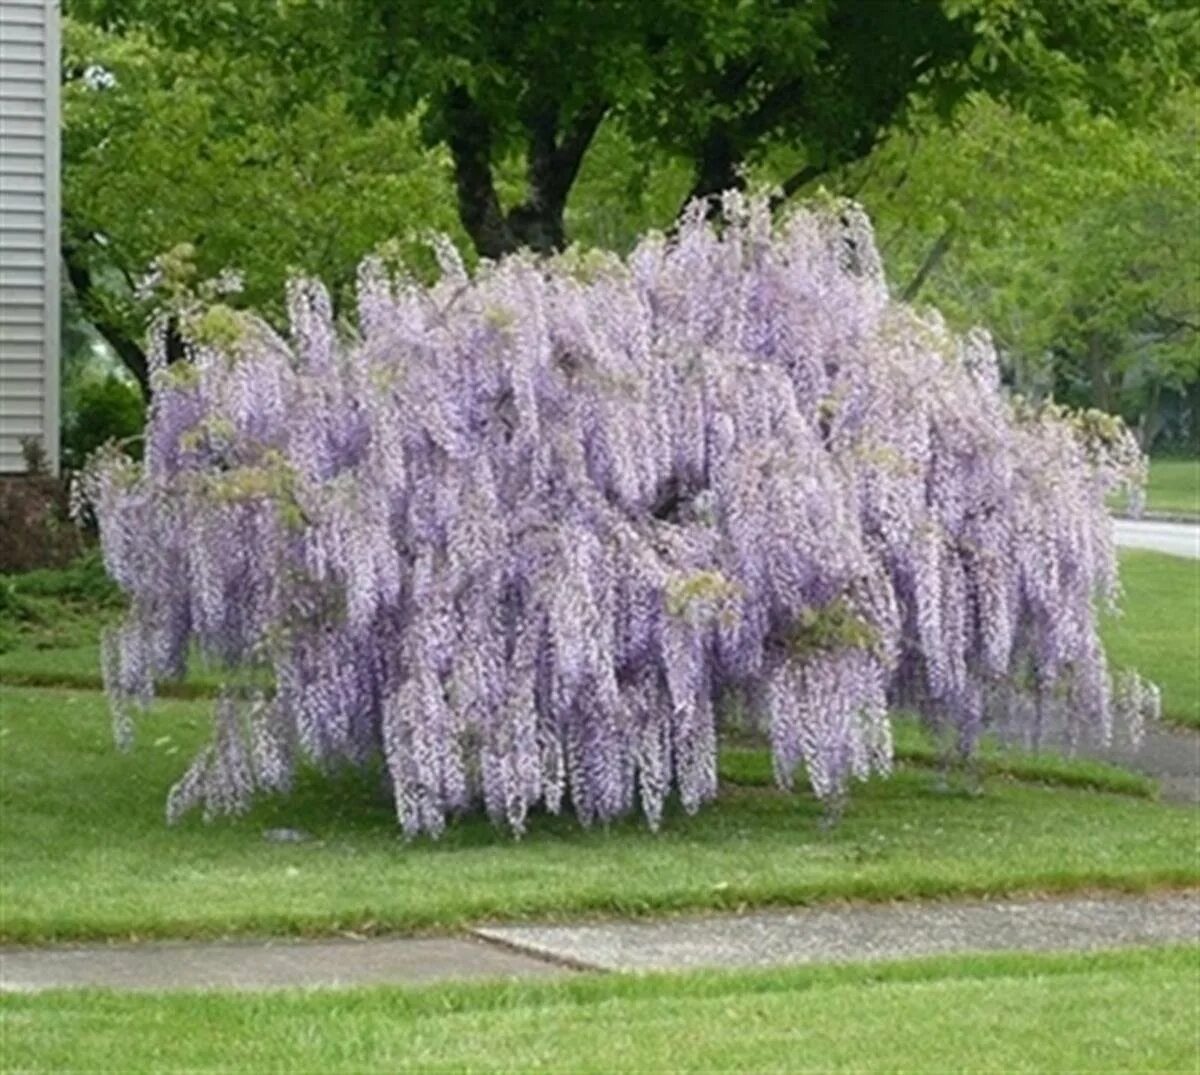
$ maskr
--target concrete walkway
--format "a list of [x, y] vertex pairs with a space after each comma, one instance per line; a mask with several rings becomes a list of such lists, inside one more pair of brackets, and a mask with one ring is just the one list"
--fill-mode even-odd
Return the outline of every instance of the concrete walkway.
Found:
[[214, 988], [258, 990], [289, 987], [360, 986], [387, 984], [427, 985], [442, 981], [546, 976], [568, 972], [562, 965], [474, 937], [452, 938], [378, 938], [351, 940], [191, 943], [171, 942], [130, 945], [59, 946], [44, 948], [0, 947], [0, 993], [65, 988], [106, 987], [125, 990], [209, 989]]
[[1149, 520], [1145, 519], [1138, 520], [1119, 518], [1114, 520], [1117, 546], [1151, 550], [1187, 558], [1200, 559], [1200, 524]]
[[357, 941], [128, 945], [0, 949], [0, 991], [37, 991], [55, 988], [107, 987], [125, 990], [236, 989], [394, 984], [419, 985], [448, 980], [534, 978], [570, 974], [571, 968], [604, 971], [683, 970], [706, 967], [763, 967], [1003, 950], [1084, 950], [1200, 941], [1200, 891], [1142, 897], [1103, 896], [962, 903], [919, 903], [803, 909], [789, 912], [560, 926], [500, 925], [482, 928], [467, 938], [368, 939]]
[[1114, 896], [957, 903], [906, 903], [872, 906], [817, 908], [716, 918], [540, 927], [512, 926], [481, 929], [479, 935], [503, 941], [523, 951], [598, 969], [617, 971], [675, 970], [708, 967], [764, 967], [993, 951], [1083, 950], [1200, 941], [1200, 892], [1143, 898]]

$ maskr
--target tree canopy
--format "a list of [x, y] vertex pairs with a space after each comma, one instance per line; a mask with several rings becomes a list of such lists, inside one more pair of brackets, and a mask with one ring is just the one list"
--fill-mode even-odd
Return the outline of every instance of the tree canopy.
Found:
[[1198, 95], [1188, 88], [1168, 98], [1154, 116], [1132, 125], [1077, 111], [1060, 130], [1047, 129], [988, 97], [975, 97], [952, 129], [919, 129], [895, 141], [845, 178], [872, 212], [901, 291], [930, 300], [962, 326], [987, 323], [1003, 351], [1009, 375], [1022, 390], [1125, 415], [1148, 448], [1200, 375], [1197, 334], [1200, 329], [1200, 203], [1195, 196]]
[[294, 101], [286, 78], [271, 79], [260, 61], [162, 45], [140, 32], [115, 33], [68, 19], [65, 33], [64, 142], [64, 252], [68, 273], [86, 315], [144, 386], [147, 378], [143, 344], [148, 308], [137, 286], [155, 258], [185, 243], [199, 279], [236, 267], [245, 283], [244, 301], [270, 315], [282, 313], [283, 284], [290, 272], [320, 273], [339, 294], [352, 285], [354, 270], [364, 254], [386, 239], [436, 231], [459, 235], [452, 203], [447, 196], [449, 162], [444, 152], [423, 146], [417, 114], [361, 124], [351, 115], [344, 95], [335, 93]]
[[[708, 196], [743, 183], [743, 168], [778, 142], [799, 150], [797, 168], [782, 182], [785, 194], [845, 163], [863, 158], [919, 103], [947, 118], [970, 91], [981, 90], [1038, 118], [1055, 118], [1066, 99], [1106, 113], [1136, 111], [1157, 98], [1196, 57], [1195, 14], [1184, 0], [844, 0], [799, 3], [782, 0], [680, 0], [651, 4], [638, 0], [518, 0], [497, 5], [493, 0], [295, 0], [275, 6], [240, 0], [198, 6], [189, 0], [73, 0], [70, 11], [109, 29], [143, 28], [173, 48], [259, 57], [286, 76], [294, 102], [337, 88], [361, 117], [406, 116], [422, 105], [426, 139], [448, 147], [453, 158], [459, 217], [481, 255], [497, 256], [523, 245], [542, 250], [563, 246], [565, 203], [599, 127], [609, 117], [622, 119], [640, 142], [660, 146], [688, 161], [693, 175], [688, 197]], [[521, 199], [505, 206], [497, 189], [496, 169], [514, 153], [523, 159], [527, 180]]]
[[1021, 387], [1119, 411], [1142, 425], [1143, 443], [1196, 405], [1196, 362], [1195, 141], [1197, 13], [1176, 0], [888, 0], [870, 4], [683, 1], [668, 3], [384, 3], [380, 0], [231, 0], [201, 5], [179, 0], [70, 0], [66, 32], [64, 254], [83, 311], [145, 386], [144, 334], [151, 303], [138, 298], [137, 284], [156, 258], [179, 247], [196, 281], [237, 268], [246, 288], [239, 301], [281, 324], [283, 281], [295, 269], [328, 281], [337, 306], [348, 293], [357, 260], [383, 242], [399, 239], [410, 263], [419, 255], [412, 239], [436, 230], [493, 257], [522, 244], [542, 251], [574, 242], [628, 251], [646, 230], [670, 227], [687, 200], [732, 187], [767, 184], [781, 197], [821, 187], [861, 199], [877, 220], [894, 285], [906, 297], [932, 300], [960, 326], [983, 322], [995, 331], [1010, 375]]

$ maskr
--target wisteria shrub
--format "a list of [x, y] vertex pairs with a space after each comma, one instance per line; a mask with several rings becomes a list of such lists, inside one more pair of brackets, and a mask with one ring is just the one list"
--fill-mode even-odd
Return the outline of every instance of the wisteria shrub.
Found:
[[852, 780], [891, 768], [890, 709], [913, 708], [968, 755], [985, 729], [999, 723], [1033, 737], [1051, 720], [1074, 736], [1109, 737], [1117, 713], [1136, 723], [1154, 707], [1154, 690], [1133, 678], [1113, 689], [1097, 633], [1098, 606], [1116, 595], [1115, 554], [1105, 495], [1140, 480], [1144, 461], [1117, 420], [1024, 402], [1001, 389], [995, 350], [982, 332], [955, 337], [937, 317], [891, 298], [866, 216], [848, 203], [801, 210], [774, 224], [765, 200], [729, 195], [718, 223], [693, 210], [672, 237], [649, 236], [629, 255], [512, 256], [468, 275], [449, 244], [438, 244], [441, 281], [425, 287], [372, 258], [361, 265], [355, 326], [340, 323], [321, 284], [299, 279], [290, 286], [290, 335], [218, 305], [181, 321], [191, 337], [187, 361], [157, 366], [144, 463], [101, 456], [81, 487], [99, 521], [106, 567], [131, 598], [129, 619], [104, 642], [104, 665], [121, 739], [160, 678], [182, 675], [191, 653], [227, 667], [230, 686], [216, 702], [213, 739], [169, 794], [169, 818], [201, 805], [208, 816], [245, 809], [257, 789], [286, 790], [300, 762], [366, 764], [383, 757], [404, 831], [439, 834], [450, 816], [480, 805], [519, 834], [531, 809], [571, 809], [583, 824], [641, 810], [653, 828], [673, 791], [689, 812], [716, 795], [718, 722], [736, 709], [767, 735], [781, 786], [799, 774], [835, 810]]

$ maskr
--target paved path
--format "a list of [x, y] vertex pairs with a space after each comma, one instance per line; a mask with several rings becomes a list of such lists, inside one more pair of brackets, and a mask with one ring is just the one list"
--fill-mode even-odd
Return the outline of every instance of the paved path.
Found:
[[1191, 523], [1168, 522], [1147, 520], [1136, 520], [1119, 518], [1114, 520], [1116, 529], [1116, 538], [1118, 546], [1153, 550], [1187, 558], [1200, 559], [1200, 525]]
[[418, 985], [447, 980], [533, 978], [568, 975], [571, 968], [613, 971], [680, 970], [703, 967], [759, 967], [1003, 950], [1081, 950], [1200, 941], [1200, 891], [1145, 897], [1109, 896], [967, 903], [923, 903], [821, 908], [745, 915], [562, 926], [491, 926], [465, 938], [374, 939], [349, 941], [190, 944], [186, 943], [0, 949], [0, 992], [86, 987], [146, 990], [225, 988], [244, 989], [393, 984]]
[[503, 941], [531, 953], [603, 970], [642, 971], [710, 967], [757, 967], [912, 957], [939, 954], [1008, 950], [1080, 950], [1200, 941], [1200, 892], [1148, 898], [1106, 897], [944, 904], [898, 904], [878, 906], [813, 909], [722, 918], [541, 927], [511, 926], [482, 929], [479, 934]]
[[167, 942], [130, 945], [77, 945], [42, 948], [0, 947], [0, 991], [35, 991], [63, 987], [109, 987], [124, 990], [197, 989], [215, 988], [256, 989], [401, 983], [421, 986], [439, 981], [543, 976], [568, 973], [563, 965], [473, 937], [459, 938], [380, 938], [353, 940], [198, 943]]

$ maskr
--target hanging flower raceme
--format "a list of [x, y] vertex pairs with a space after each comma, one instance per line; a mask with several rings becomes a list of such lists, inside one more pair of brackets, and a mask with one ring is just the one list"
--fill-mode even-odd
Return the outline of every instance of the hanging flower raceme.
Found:
[[107, 568], [132, 598], [129, 620], [105, 642], [105, 670], [123, 739], [158, 678], [180, 675], [197, 652], [230, 670], [211, 741], [169, 796], [171, 817], [199, 804], [208, 815], [245, 809], [256, 789], [286, 790], [299, 763], [384, 760], [404, 831], [438, 834], [451, 815], [479, 805], [520, 833], [530, 809], [570, 807], [585, 824], [642, 809], [653, 827], [673, 790], [689, 811], [716, 795], [717, 720], [736, 697], [768, 736], [782, 786], [802, 772], [823, 801], [840, 804], [851, 781], [891, 768], [890, 705], [913, 706], [969, 753], [986, 727], [1002, 720], [1031, 735], [1054, 721], [1076, 734], [1109, 735], [1114, 705], [1139, 720], [1153, 709], [1154, 693], [1131, 679], [1112, 692], [1096, 630], [1097, 603], [1115, 596], [1114, 548], [1104, 500], [1114, 486], [1139, 480], [1143, 461], [1117, 421], [1014, 401], [1000, 388], [993, 348], [980, 333], [957, 339], [939, 320], [890, 299], [867, 221], [854, 206], [799, 212], [774, 227], [764, 201], [728, 196], [720, 228], [691, 213], [671, 240], [650, 236], [623, 262], [607, 256], [511, 257], [469, 275], [444, 243], [442, 281], [426, 288], [366, 261], [359, 274], [358, 336], [338, 332], [327, 293], [311, 280], [292, 284], [290, 338], [232, 311], [194, 321], [187, 362], [157, 366], [145, 468], [101, 455], [82, 483], [99, 523]]

